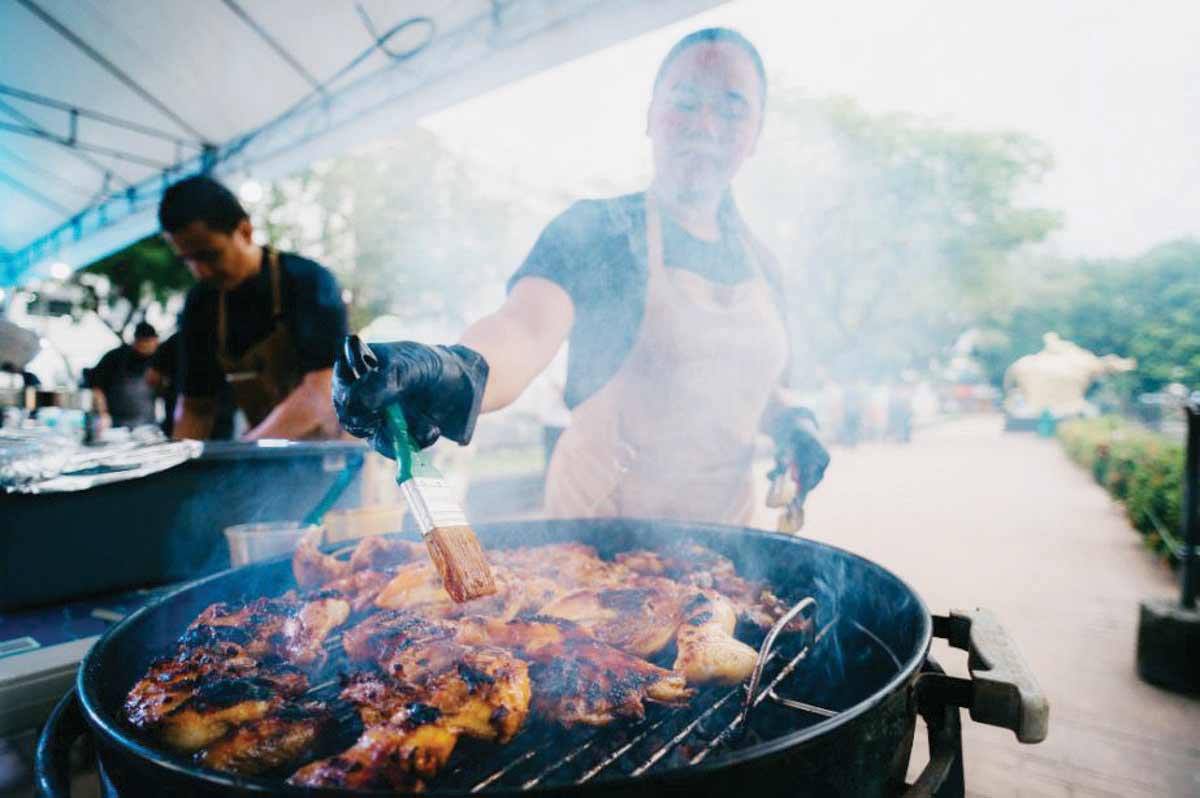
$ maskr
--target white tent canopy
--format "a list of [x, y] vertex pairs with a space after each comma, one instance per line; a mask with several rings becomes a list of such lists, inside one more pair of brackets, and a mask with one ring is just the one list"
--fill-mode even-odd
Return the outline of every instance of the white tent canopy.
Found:
[[[721, 0], [463, 0], [416, 2], [389, 0], [79, 0], [7, 0], [0, 9], [0, 287], [87, 265], [153, 231], [160, 192], [170, 181], [208, 167], [217, 177], [269, 180], [407, 126], [423, 116], [496, 87], [718, 4]], [[513, 125], [536, 124], [533, 119], [512, 119]]]

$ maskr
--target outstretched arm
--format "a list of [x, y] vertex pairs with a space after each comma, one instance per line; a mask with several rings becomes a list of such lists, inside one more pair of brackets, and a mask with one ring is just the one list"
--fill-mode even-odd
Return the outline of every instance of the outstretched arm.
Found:
[[514, 285], [505, 303], [495, 312], [472, 324], [463, 334], [459, 343], [481, 354], [489, 365], [489, 374], [482, 405], [482, 413], [498, 410], [512, 403], [549, 364], [569, 335], [574, 319], [574, 306], [566, 291], [554, 282], [538, 277], [525, 277]]

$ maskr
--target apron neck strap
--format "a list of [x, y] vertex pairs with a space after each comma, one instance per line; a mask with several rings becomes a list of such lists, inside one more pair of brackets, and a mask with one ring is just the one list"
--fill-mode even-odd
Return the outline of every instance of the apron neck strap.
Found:
[[[264, 259], [267, 263], [272, 292], [272, 319], [277, 325], [283, 317], [283, 311], [279, 254], [276, 249], [268, 245], [263, 246]], [[225, 355], [228, 331], [227, 313], [226, 309], [227, 291], [223, 290], [219, 294], [217, 314], [217, 351]]]
[[[647, 265], [650, 270], [666, 268], [663, 257], [662, 218], [661, 209], [652, 189], [645, 191], [645, 229], [647, 252]], [[764, 278], [758, 241], [754, 237], [740, 214], [734, 206], [727, 214], [733, 224], [728, 225], [729, 232], [738, 236], [755, 277]], [[719, 234], [724, 235], [727, 228], [722, 221], [722, 212], [718, 210], [718, 226]]]

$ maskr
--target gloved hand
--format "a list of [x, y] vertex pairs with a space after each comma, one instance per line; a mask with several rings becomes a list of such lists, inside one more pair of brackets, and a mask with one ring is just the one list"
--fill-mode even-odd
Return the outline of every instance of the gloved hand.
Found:
[[830, 461], [830, 456], [818, 437], [816, 417], [807, 407], [789, 407], [777, 412], [770, 431], [776, 445], [776, 467], [769, 475], [774, 479], [787, 472], [795, 485], [795, 492], [788, 491], [789, 495], [773, 497], [779, 503], [769, 500], [770, 506], [781, 506], [792, 503], [797, 497], [801, 500], [819, 484]]
[[378, 367], [356, 378], [344, 345], [335, 362], [332, 392], [334, 406], [342, 426], [354, 436], [369, 439], [375, 449], [386, 456], [394, 458], [390, 437], [386, 432], [381, 410], [395, 402], [403, 411], [411, 438], [421, 449], [430, 446], [442, 435], [464, 445], [470, 441], [480, 409], [488, 373], [488, 364], [480, 354], [464, 346], [432, 346], [410, 341], [371, 344], [370, 349], [378, 361]]

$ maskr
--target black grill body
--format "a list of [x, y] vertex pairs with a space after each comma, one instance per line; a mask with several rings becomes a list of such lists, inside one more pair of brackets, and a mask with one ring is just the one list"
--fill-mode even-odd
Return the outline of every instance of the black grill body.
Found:
[[[582, 733], [528, 728], [508, 746], [466, 745], [426, 795], [468, 795], [486, 779], [480, 795], [738, 795], [751, 790], [757, 795], [883, 798], [902, 794], [918, 711], [917, 684], [924, 670], [937, 667], [928, 658], [932, 619], [919, 597], [893, 573], [857, 555], [804, 539], [738, 528], [668, 522], [617, 519], [506, 523], [476, 528], [485, 547], [531, 546], [562, 541], [579, 541], [595, 546], [604, 557], [636, 548], [660, 549], [685, 538], [731, 557], [744, 577], [765, 580], [790, 603], [808, 596], [816, 599], [815, 628], [822, 631], [817, 642], [781, 639], [763, 685], [789, 661], [795, 667], [775, 685], [777, 694], [833, 712], [832, 716], [791, 709], [765, 699], [752, 711], [746, 735], [726, 733], [741, 704], [742, 687], [701, 724], [648, 767], [649, 757], [719, 699], [723, 691], [702, 690], [688, 710], [653, 709], [638, 728], [615, 726], [586, 732], [597, 736], [589, 743]], [[212, 602], [279, 594], [292, 586], [289, 560], [283, 559], [223, 572], [186, 587], [137, 612], [112, 629], [86, 656], [76, 684], [83, 717], [94, 740], [103, 773], [119, 796], [245, 796], [335, 794], [290, 788], [279, 778], [241, 778], [200, 768], [185, 758], [163, 752], [134, 733], [121, 719], [123, 696], [156, 656], [162, 655], [197, 614]], [[924, 708], [932, 728], [956, 736], [958, 710]], [[635, 743], [609, 764], [591, 772], [631, 739]], [[39, 773], [44, 789], [52, 793], [57, 774]], [[719, 741], [697, 765], [691, 762], [713, 739]], [[71, 725], [68, 708], [55, 715], [60, 727]], [[585, 750], [561, 765], [559, 760], [586, 742]], [[57, 744], [49, 727], [42, 746]], [[528, 750], [529, 758], [511, 764]]]

